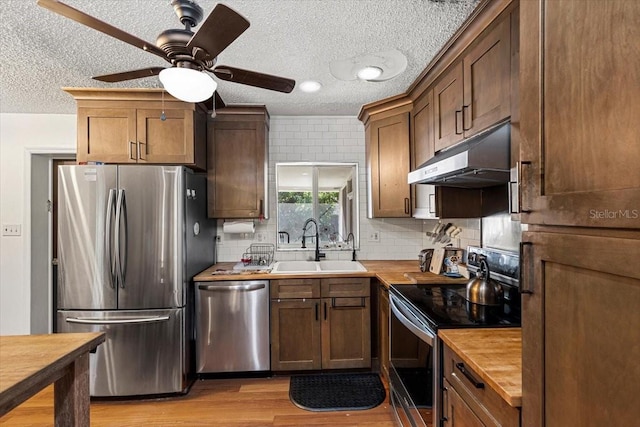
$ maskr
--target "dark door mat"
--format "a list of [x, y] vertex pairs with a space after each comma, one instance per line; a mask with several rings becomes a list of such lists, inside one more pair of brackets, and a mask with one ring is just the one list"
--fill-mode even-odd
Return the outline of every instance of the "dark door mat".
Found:
[[386, 392], [378, 374], [372, 373], [359, 373], [355, 374], [333, 374], [299, 375], [291, 376], [289, 398], [297, 406], [308, 411], [331, 411], [364, 410], [376, 407], [385, 400]]

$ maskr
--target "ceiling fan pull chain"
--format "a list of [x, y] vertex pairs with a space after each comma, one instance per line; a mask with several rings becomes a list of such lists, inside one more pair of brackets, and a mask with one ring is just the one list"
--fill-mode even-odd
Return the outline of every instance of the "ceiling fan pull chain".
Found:
[[161, 93], [162, 111], [160, 116], [160, 120], [163, 121], [167, 120], [166, 119], [166, 115], [164, 109], [164, 94], [165, 90], [163, 89]]

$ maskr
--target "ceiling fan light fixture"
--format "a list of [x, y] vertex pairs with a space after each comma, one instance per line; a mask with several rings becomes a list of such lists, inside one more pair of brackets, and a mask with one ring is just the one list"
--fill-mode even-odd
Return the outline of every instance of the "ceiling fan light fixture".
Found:
[[165, 89], [174, 97], [185, 102], [195, 103], [206, 101], [212, 97], [217, 87], [217, 83], [206, 73], [191, 68], [181, 67], [175, 67], [162, 70], [159, 74], [159, 78]]
[[307, 93], [311, 93], [319, 91], [321, 89], [322, 85], [320, 82], [312, 80], [308, 80], [301, 82], [299, 85], [300, 90]]
[[357, 77], [362, 80], [372, 80], [376, 79], [381, 76], [383, 72], [382, 68], [375, 66], [365, 66], [357, 71]]

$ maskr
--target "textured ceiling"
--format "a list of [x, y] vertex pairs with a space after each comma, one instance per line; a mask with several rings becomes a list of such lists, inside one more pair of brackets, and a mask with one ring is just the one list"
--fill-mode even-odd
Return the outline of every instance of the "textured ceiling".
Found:
[[[285, 94], [219, 80], [218, 92], [226, 103], [265, 104], [272, 115], [356, 115], [363, 104], [404, 92], [475, 7], [477, 0], [227, 0], [221, 2], [237, 11], [250, 21], [250, 28], [219, 55], [217, 63], [295, 79], [298, 83], [307, 79], [319, 80], [324, 86], [317, 94], [303, 93], [296, 87], [292, 93]], [[0, 113], [75, 113], [75, 102], [60, 87], [161, 87], [157, 76], [115, 84], [94, 81], [89, 77], [155, 66], [167, 66], [162, 59], [35, 5], [37, 0], [0, 0]], [[168, 0], [62, 0], [68, 4], [153, 44], [159, 33], [168, 28], [182, 28]], [[408, 58], [407, 69], [396, 78], [385, 82], [339, 81], [329, 73], [329, 64], [333, 61], [385, 51], [397, 48]], [[206, 17], [218, 1], [199, 0]]]

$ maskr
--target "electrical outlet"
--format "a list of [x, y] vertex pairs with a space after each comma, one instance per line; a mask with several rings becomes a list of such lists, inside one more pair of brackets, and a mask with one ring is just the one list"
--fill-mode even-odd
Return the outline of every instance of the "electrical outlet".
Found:
[[380, 232], [374, 231], [369, 234], [369, 241], [379, 242], [380, 238], [379, 233]]
[[266, 239], [266, 237], [264, 233], [260, 232], [256, 233], [255, 234], [255, 240], [259, 242], [264, 242]]
[[3, 224], [2, 227], [2, 235], [5, 236], [21, 236], [21, 224]]
[[224, 242], [223, 241], [222, 235], [217, 235], [216, 238], [216, 242], [219, 246], [220, 245]]

